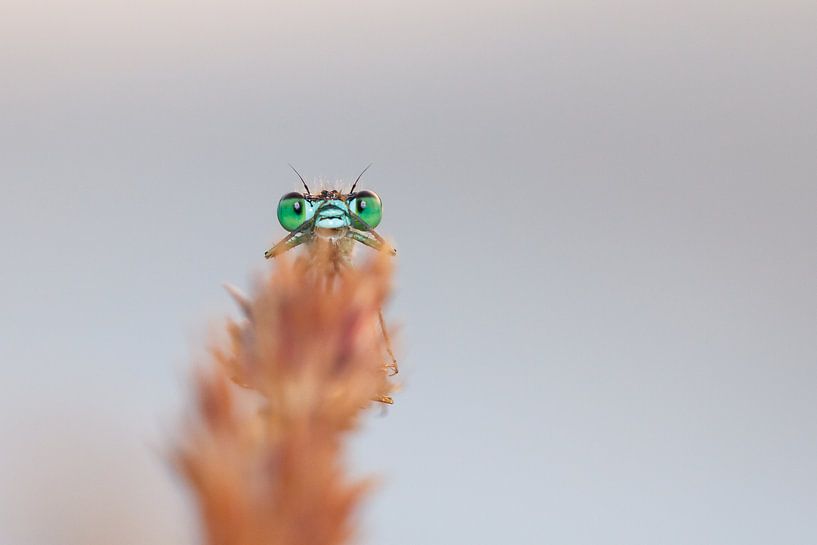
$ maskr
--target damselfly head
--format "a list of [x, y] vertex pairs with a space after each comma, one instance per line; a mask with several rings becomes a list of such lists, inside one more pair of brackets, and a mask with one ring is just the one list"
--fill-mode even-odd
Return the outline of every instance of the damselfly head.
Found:
[[279, 202], [277, 213], [281, 226], [290, 232], [299, 230], [332, 229], [344, 230], [350, 228], [368, 231], [378, 226], [382, 218], [382, 202], [377, 194], [367, 190], [345, 193], [335, 190], [324, 190], [317, 194], [293, 192], [285, 194]]
[[356, 179], [348, 192], [332, 189], [313, 193], [299, 173], [298, 175], [306, 192], [291, 192], [284, 195], [278, 203], [277, 216], [281, 226], [290, 233], [266, 252], [265, 257], [272, 258], [297, 246], [307, 244], [314, 248], [310, 243], [319, 240], [328, 241], [345, 256], [349, 255], [352, 242], [358, 242], [374, 249], [396, 255], [396, 250], [387, 243], [375, 230], [382, 220], [382, 203], [378, 195], [372, 191], [366, 190], [355, 191], [359, 180], [369, 167], [367, 166]]

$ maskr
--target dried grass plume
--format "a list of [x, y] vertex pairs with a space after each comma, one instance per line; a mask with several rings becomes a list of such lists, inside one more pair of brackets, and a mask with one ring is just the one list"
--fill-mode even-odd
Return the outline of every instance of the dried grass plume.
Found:
[[[193, 491], [200, 509], [205, 542], [210, 545], [346, 545], [355, 538], [354, 516], [369, 483], [347, 476], [342, 458], [344, 436], [355, 428], [362, 411], [392, 390], [385, 367], [377, 314], [389, 292], [391, 269], [388, 255], [380, 254], [358, 268], [338, 270], [327, 263], [282, 260], [256, 290], [252, 298], [242, 301], [246, 319], [228, 324], [229, 343], [213, 352], [213, 360], [199, 371], [195, 384], [196, 400], [193, 417], [175, 457]], [[236, 388], [236, 383], [252, 391]]]

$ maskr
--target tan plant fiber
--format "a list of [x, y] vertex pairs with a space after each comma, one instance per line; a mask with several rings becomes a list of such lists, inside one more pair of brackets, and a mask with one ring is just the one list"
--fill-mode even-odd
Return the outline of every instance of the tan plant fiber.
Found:
[[[358, 268], [334, 269], [328, 255], [319, 253], [293, 263], [282, 259], [244, 303], [245, 320], [228, 324], [229, 341], [226, 346], [213, 351], [212, 361], [196, 375], [194, 419], [177, 451], [177, 462], [195, 494], [203, 523], [204, 541], [209, 545], [346, 545], [355, 538], [354, 513], [370, 483], [347, 476], [342, 457], [344, 436], [356, 428], [361, 412], [392, 389], [384, 365], [382, 338], [378, 325], [378, 312], [388, 294], [391, 275], [390, 257], [380, 254]], [[257, 392], [238, 389], [231, 381]]]

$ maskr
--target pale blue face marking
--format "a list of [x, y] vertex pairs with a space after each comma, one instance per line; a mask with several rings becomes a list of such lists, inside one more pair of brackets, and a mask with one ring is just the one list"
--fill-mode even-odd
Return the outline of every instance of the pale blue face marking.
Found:
[[322, 229], [336, 229], [347, 228], [351, 225], [351, 221], [347, 204], [341, 200], [334, 199], [321, 202], [315, 211], [315, 227]]

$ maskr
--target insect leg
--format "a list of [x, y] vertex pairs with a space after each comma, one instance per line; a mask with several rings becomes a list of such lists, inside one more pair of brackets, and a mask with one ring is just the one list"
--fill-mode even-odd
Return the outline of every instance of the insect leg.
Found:
[[390, 377], [398, 374], [399, 370], [397, 361], [394, 355], [390, 340], [383, 316], [382, 310], [378, 310], [378, 317], [382, 334], [384, 339], [386, 350], [392, 362], [386, 366], [391, 370]]
[[[389, 376], [394, 376], [399, 372], [398, 365], [392, 348], [391, 341], [385, 323], [381, 308], [378, 311], [378, 319], [386, 350], [391, 362], [383, 366], [391, 371]], [[360, 241], [381, 251], [382, 246], [371, 246], [379, 242], [360, 233], [350, 231], [347, 236]], [[385, 404], [393, 404], [393, 397], [383, 395], [374, 400]], [[339, 262], [339, 266], [344, 268], [339, 268], [338, 273], [342, 273], [344, 269], [348, 269], [350, 265], [344, 262]], [[396, 250], [391, 251], [396, 252]]]
[[[363, 231], [370, 233], [374, 237], [375, 241], [367, 238], [367, 240], [359, 239], [360, 233], [357, 233], [358, 237], [352, 234], [352, 238], [378, 250], [385, 250], [392, 255], [396, 255], [397, 250], [389, 246], [384, 239], [359, 216], [350, 210], [349, 213], [350, 217], [359, 224], [364, 226]], [[374, 244], [376, 240], [379, 246]]]
[[300, 233], [296, 232], [291, 233], [286, 237], [277, 243], [271, 248], [265, 252], [265, 258], [269, 259], [275, 257], [280, 254], [305, 242], [310, 238], [308, 235], [295, 236]]
[[385, 251], [392, 255], [396, 255], [397, 251], [386, 243], [384, 239], [375, 233], [373, 230], [368, 232], [373, 234], [376, 238], [371, 238], [360, 232], [352, 230], [351, 229], [347, 235], [355, 240], [379, 251]]

